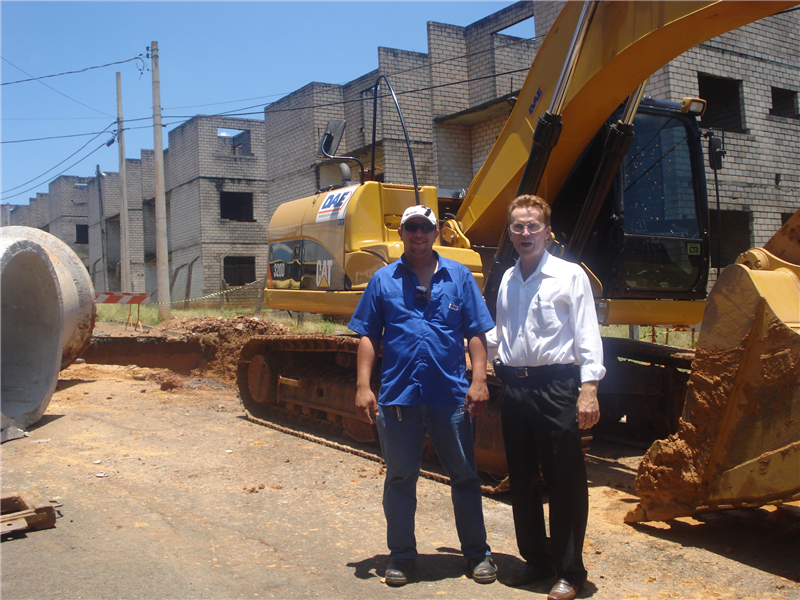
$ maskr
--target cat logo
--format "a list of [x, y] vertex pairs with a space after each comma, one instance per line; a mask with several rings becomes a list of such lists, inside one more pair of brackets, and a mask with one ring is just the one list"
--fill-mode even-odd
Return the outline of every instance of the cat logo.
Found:
[[330, 287], [331, 270], [333, 261], [331, 260], [318, 260], [316, 263], [316, 287]]

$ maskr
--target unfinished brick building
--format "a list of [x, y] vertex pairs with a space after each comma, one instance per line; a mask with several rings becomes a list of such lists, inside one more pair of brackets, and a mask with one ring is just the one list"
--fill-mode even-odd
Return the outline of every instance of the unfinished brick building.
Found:
[[[165, 177], [167, 190], [171, 296], [174, 303], [265, 277], [268, 221], [278, 204], [308, 195], [340, 180], [339, 162], [317, 157], [319, 140], [329, 119], [346, 119], [347, 125], [338, 154], [357, 157], [369, 169], [372, 160], [373, 110], [372, 86], [385, 74], [399, 99], [411, 141], [419, 184], [438, 186], [441, 197], [458, 197], [480, 168], [504, 124], [541, 42], [562, 8], [563, 2], [518, 2], [466, 27], [431, 22], [427, 23], [428, 53], [378, 47], [378, 68], [346, 84], [311, 83], [265, 108], [263, 120], [198, 115], [169, 132], [169, 149], [165, 154]], [[715, 241], [712, 266], [729, 264], [742, 249], [763, 244], [800, 203], [800, 120], [797, 113], [800, 82], [800, 12], [786, 12], [714, 38], [675, 59], [650, 77], [646, 94], [674, 102], [685, 96], [701, 96], [710, 102], [700, 126], [724, 133], [727, 155], [719, 175], [719, 221], [725, 233], [717, 253]], [[82, 250], [97, 288], [118, 286], [119, 193], [113, 193], [114, 174], [106, 172], [106, 177], [84, 178], [89, 242]], [[153, 152], [144, 151], [140, 160], [126, 160], [135, 291], [156, 292]], [[384, 83], [377, 103], [375, 168], [378, 180], [409, 184], [413, 183], [402, 128]], [[536, 38], [526, 39], [504, 35], [502, 30], [534, 17]], [[714, 173], [707, 167], [712, 239], [718, 240]], [[65, 234], [68, 219], [49, 213], [44, 226]], [[32, 199], [28, 214], [39, 213], [38, 206], [49, 200]], [[47, 193], [65, 195], [61, 183]], [[359, 179], [354, 161], [352, 179]]]
[[218, 291], [225, 286], [239, 286], [263, 278], [266, 268], [267, 253], [266, 246], [269, 213], [268, 208], [267, 163], [264, 121], [225, 117], [197, 116], [169, 132], [169, 149], [165, 155], [165, 175], [169, 212], [168, 224], [171, 261], [171, 299], [175, 301], [201, 297]]

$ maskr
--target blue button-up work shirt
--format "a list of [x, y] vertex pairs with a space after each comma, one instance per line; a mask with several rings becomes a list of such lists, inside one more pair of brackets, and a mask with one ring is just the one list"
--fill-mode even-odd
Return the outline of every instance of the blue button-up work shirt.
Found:
[[438, 267], [431, 280], [430, 302], [423, 306], [415, 304], [416, 286], [420, 285], [416, 275], [405, 265], [403, 258], [378, 270], [371, 279], [349, 324], [350, 329], [363, 336], [383, 340], [383, 352], [381, 386], [378, 401], [380, 405], [455, 404], [463, 402], [469, 387], [466, 375], [464, 340], [492, 329], [494, 324], [473, 275], [464, 265], [437, 255]]

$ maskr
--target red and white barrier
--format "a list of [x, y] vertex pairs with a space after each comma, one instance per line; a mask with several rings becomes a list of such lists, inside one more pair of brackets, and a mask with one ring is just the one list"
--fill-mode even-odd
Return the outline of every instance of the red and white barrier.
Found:
[[95, 294], [95, 303], [98, 304], [102, 303], [127, 304], [143, 304], [147, 299], [149, 294], [143, 293], [124, 293], [104, 292]]

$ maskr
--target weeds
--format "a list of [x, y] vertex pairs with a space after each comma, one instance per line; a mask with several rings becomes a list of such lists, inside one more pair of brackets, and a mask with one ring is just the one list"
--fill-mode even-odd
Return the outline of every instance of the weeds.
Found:
[[[283, 325], [298, 334], [318, 334], [329, 335], [345, 333], [353, 334], [347, 327], [347, 319], [302, 313], [292, 313], [281, 311], [264, 310], [257, 316], [254, 308], [208, 308], [201, 307], [184, 310], [172, 308], [171, 317], [182, 319], [213, 317], [234, 318], [240, 316], [256, 317]], [[133, 324], [138, 318], [144, 326], [153, 327], [159, 323], [157, 305], [142, 304], [140, 308], [133, 305], [101, 304], [97, 306], [97, 321], [126, 322], [130, 314]], [[655, 343], [664, 344], [668, 341], [669, 345], [682, 348], [693, 348], [691, 331], [669, 331], [659, 326], [655, 330]], [[628, 338], [630, 334], [629, 326], [625, 325], [600, 326], [602, 336], [620, 338]], [[653, 341], [651, 327], [639, 326], [638, 339], [649, 342]]]
[[[187, 319], [211, 317], [233, 318], [241, 316], [254, 317], [286, 326], [296, 334], [326, 334], [353, 333], [347, 327], [347, 320], [330, 317], [300, 313], [290, 313], [286, 311], [274, 311], [267, 309], [256, 315], [255, 309], [233, 308], [205, 308], [200, 307], [185, 310], [172, 308], [171, 317], [179, 319]], [[126, 322], [130, 315], [131, 321], [135, 324], [138, 318], [144, 326], [155, 327], [159, 322], [157, 305], [142, 305], [98, 304], [97, 309], [97, 320], [101, 322]]]

